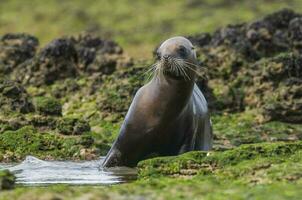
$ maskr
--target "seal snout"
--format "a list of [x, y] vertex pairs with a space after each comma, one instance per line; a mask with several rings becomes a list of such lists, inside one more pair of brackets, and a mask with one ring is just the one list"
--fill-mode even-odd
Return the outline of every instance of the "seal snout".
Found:
[[164, 55], [163, 54], [162, 59], [164, 62], [168, 62], [170, 58], [170, 55]]

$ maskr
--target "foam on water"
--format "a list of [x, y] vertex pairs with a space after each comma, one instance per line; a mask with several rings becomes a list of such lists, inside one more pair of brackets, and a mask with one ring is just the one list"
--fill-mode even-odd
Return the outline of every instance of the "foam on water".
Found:
[[17, 184], [28, 185], [39, 185], [60, 184], [83, 185], [88, 184], [92, 185], [111, 184], [121, 183], [130, 181], [136, 179], [136, 170], [132, 168], [120, 167], [113, 168], [109, 169], [101, 169], [100, 165], [104, 157], [99, 160], [91, 161], [76, 162], [72, 161], [44, 161], [36, 158], [32, 156], [27, 156], [23, 162], [19, 164], [0, 164], [0, 169], [7, 169], [12, 172], [16, 176], [17, 180]]

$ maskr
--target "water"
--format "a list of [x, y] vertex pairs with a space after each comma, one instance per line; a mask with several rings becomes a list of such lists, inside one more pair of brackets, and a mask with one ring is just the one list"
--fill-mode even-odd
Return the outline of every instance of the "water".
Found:
[[132, 168], [120, 167], [108, 169], [101, 169], [100, 164], [104, 158], [99, 159], [101, 160], [89, 161], [78, 162], [70, 161], [44, 161], [31, 156], [27, 156], [25, 160], [21, 163], [17, 164], [0, 164], [0, 169], [7, 169], [13, 173], [16, 177], [16, 183], [19, 184], [32, 186], [39, 185], [61, 184], [80, 185], [101, 185], [114, 184], [128, 182], [132, 180], [136, 179], [136, 170]]

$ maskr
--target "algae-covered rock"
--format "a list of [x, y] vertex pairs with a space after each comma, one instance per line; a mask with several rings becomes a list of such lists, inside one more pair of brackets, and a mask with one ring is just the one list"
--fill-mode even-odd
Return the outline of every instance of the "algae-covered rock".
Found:
[[67, 79], [59, 81], [58, 81], [54, 84], [51, 87], [51, 93], [54, 97], [59, 98], [63, 98], [81, 89], [80, 86], [75, 79], [69, 78], [67, 78]]
[[212, 91], [212, 98], [208, 98], [213, 102], [210, 105], [212, 109], [220, 111], [238, 112], [248, 109], [259, 109], [263, 114], [261, 121], [266, 120], [277, 120], [297, 123], [301, 122], [301, 104], [300, 100], [301, 76], [301, 57], [300, 53], [301, 45], [301, 31], [300, 27], [302, 15], [291, 10], [287, 9], [283, 9], [254, 22], [231, 25], [221, 28], [216, 31], [211, 35], [205, 34], [200, 34], [190, 37], [191, 41], [198, 47], [198, 52], [203, 65], [207, 67], [209, 78], [208, 84]]
[[87, 148], [92, 146], [93, 145], [95, 140], [94, 139], [91, 135], [82, 135], [80, 138], [79, 144], [80, 144]]
[[86, 121], [75, 118], [62, 118], [57, 121], [57, 126], [56, 126], [59, 133], [66, 135], [79, 135], [84, 133], [90, 131], [90, 127], [88, 122]]
[[0, 79], [0, 107], [2, 112], [17, 111], [15, 112], [25, 113], [32, 112], [34, 109], [32, 104], [31, 99], [24, 87], [20, 84], [16, 82], [5, 79]]
[[34, 106], [36, 111], [42, 114], [47, 115], [55, 115], [60, 116], [62, 113], [62, 106], [60, 102], [56, 99], [51, 97], [36, 97], [34, 100]]
[[144, 72], [148, 70], [143, 67], [130, 67], [130, 68], [122, 70], [117, 71], [110, 76], [106, 77], [103, 83], [103, 87], [100, 89], [97, 100], [98, 106], [102, 112], [104, 118], [110, 117], [113, 122], [119, 119], [125, 115], [136, 92], [144, 83], [145, 79], [145, 75]]
[[221, 173], [225, 168], [234, 166], [235, 169], [240, 163], [248, 162], [253, 163], [254, 161], [268, 159], [273, 163], [276, 162], [286, 162], [289, 156], [296, 159], [299, 155], [301, 159], [302, 146], [302, 142], [300, 141], [287, 143], [282, 142], [276, 143], [266, 143], [242, 145], [242, 146], [222, 152], [210, 152], [210, 153], [199, 151], [201, 152], [189, 152], [179, 156], [166, 157], [162, 157], [141, 161], [138, 165], [139, 173], [139, 177], [143, 178], [163, 176], [190, 176], [200, 174], [212, 174]]
[[9, 74], [16, 66], [33, 57], [39, 44], [38, 39], [33, 36], [26, 34], [22, 33], [18, 33], [14, 34], [10, 33], [3, 35], [0, 39], [0, 74]]
[[77, 53], [73, 45], [70, 40], [64, 39], [56, 39], [51, 42], [42, 49], [35, 56], [35, 57], [19, 66], [17, 71], [16, 69], [13, 76], [15, 80], [19, 80], [26, 84], [30, 84], [39, 86], [45, 84], [50, 84], [54, 83], [54, 81], [71, 77], [75, 77], [77, 74], [76, 66], [77, 60]]
[[0, 134], [0, 161], [10, 162], [15, 161], [19, 161], [23, 159], [28, 155], [39, 157], [41, 159], [54, 159], [58, 160], [67, 159], [81, 159], [81, 150], [85, 148], [89, 148], [88, 151], [96, 157], [99, 153], [89, 147], [87, 141], [83, 143], [80, 138], [72, 137], [67, 137], [57, 134], [45, 132], [41, 132], [32, 126], [25, 126], [15, 131], [5, 131]]
[[37, 114], [30, 116], [29, 115], [26, 119], [27, 124], [25, 125], [31, 125], [37, 128], [45, 130], [55, 130], [57, 121], [57, 115], [46, 115], [42, 113], [41, 115]]
[[221, 115], [212, 115], [213, 128], [214, 136], [214, 144], [213, 149], [218, 150], [226, 150], [242, 144], [248, 144], [265, 142], [288, 141], [294, 141], [298, 140], [302, 138], [302, 126], [299, 124], [294, 124], [283, 122], [278, 121], [262, 122], [258, 122], [258, 111], [254, 113], [245, 112], [233, 114], [225, 113]]
[[251, 71], [247, 74], [254, 77], [251, 87], [246, 88], [246, 92], [245, 101], [247, 105], [252, 106], [263, 108], [263, 114], [266, 120], [277, 120], [296, 123], [302, 122], [302, 103], [301, 99], [302, 95], [302, 57], [291, 54], [283, 54], [278, 56], [258, 62]]
[[14, 175], [12, 174], [7, 170], [0, 170], [0, 191], [3, 190], [13, 189], [15, 184], [15, 179], [16, 179]]

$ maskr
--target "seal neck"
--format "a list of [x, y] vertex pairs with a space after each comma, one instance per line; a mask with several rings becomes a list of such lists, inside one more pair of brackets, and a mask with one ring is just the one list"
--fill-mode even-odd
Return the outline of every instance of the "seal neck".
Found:
[[159, 97], [164, 99], [165, 100], [160, 102], [165, 102], [169, 105], [170, 104], [174, 104], [174, 101], [178, 106], [176, 107], [182, 107], [182, 105], [186, 105], [190, 98], [192, 93], [195, 82], [193, 78], [191, 81], [185, 80], [178, 80], [164, 76], [160, 77], [155, 77], [150, 81], [154, 83], [150, 84], [156, 86], [155, 90], [160, 90], [156, 93]]

